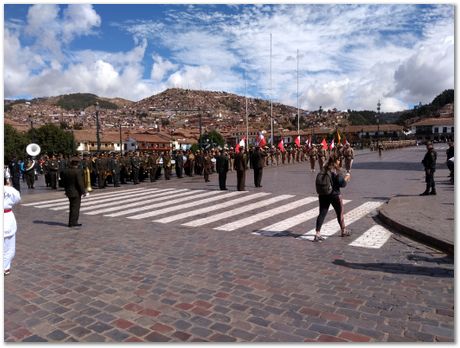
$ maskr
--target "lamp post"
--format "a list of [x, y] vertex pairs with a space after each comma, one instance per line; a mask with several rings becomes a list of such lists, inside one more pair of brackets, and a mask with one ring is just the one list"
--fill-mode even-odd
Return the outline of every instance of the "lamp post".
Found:
[[100, 107], [98, 102], [97, 101], [95, 105], [96, 111], [96, 133], [97, 151], [99, 154], [100, 150], [100, 145], [101, 147], [100, 140], [100, 133], [99, 116], [99, 111]]
[[379, 127], [380, 115], [380, 108], [381, 106], [380, 99], [377, 104], [377, 116], [376, 114], [377, 122], [377, 147], [379, 152], [379, 156], [381, 156], [382, 152], [382, 149], [380, 145]]
[[33, 119], [31, 114], [29, 114], [28, 119], [29, 117], [29, 122], [30, 122], [32, 143], [34, 143], [35, 142], [33, 122]]
[[119, 130], [120, 146], [120, 156], [123, 156], [123, 150], [122, 135], [121, 124], [121, 120], [119, 120]]

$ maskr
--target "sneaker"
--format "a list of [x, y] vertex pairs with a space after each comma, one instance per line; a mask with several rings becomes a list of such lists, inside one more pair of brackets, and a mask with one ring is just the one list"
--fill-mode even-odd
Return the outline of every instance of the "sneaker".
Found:
[[314, 242], [321, 242], [325, 240], [322, 236], [315, 235], [313, 241]]
[[10, 269], [8, 269], [4, 271], [4, 275], [9, 275], [10, 273]]

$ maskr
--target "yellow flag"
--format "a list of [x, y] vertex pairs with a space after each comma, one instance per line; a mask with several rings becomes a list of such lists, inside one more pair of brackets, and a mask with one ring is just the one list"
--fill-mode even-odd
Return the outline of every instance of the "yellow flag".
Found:
[[338, 143], [339, 145], [340, 143], [341, 138], [339, 133], [337, 129], [337, 133]]

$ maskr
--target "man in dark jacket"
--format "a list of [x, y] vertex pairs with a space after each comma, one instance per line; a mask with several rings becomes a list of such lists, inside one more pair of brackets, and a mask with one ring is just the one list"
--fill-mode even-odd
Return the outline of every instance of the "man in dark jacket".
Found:
[[227, 190], [226, 185], [227, 173], [229, 169], [229, 159], [225, 151], [226, 150], [221, 150], [220, 154], [216, 159], [216, 170], [218, 174], [219, 178], [219, 184], [220, 190]]
[[254, 181], [255, 187], [262, 187], [261, 183], [266, 154], [265, 152], [261, 151], [259, 146], [256, 146], [255, 150], [252, 154], [252, 156], [251, 160], [254, 172]]
[[[427, 147], [427, 151], [422, 161], [423, 166], [424, 165], [426, 177], [426, 190], [420, 196], [431, 195], [436, 195], [435, 183], [434, 178], [434, 174], [436, 166], [437, 153], [433, 148], [432, 142], [427, 142], [426, 147]], [[431, 187], [431, 192], [430, 190]]]
[[236, 170], [237, 174], [237, 190], [240, 191], [245, 191], [245, 172], [247, 168], [247, 156], [245, 152], [244, 153], [244, 148], [245, 147], [241, 146], [239, 152], [235, 155], [234, 164], [234, 169]]
[[73, 227], [82, 226], [78, 222], [82, 195], [86, 194], [83, 179], [83, 175], [82, 170], [78, 168], [79, 164], [79, 158], [72, 158], [70, 161], [70, 166], [64, 170], [62, 177], [65, 193], [69, 200], [69, 220], [68, 227]]

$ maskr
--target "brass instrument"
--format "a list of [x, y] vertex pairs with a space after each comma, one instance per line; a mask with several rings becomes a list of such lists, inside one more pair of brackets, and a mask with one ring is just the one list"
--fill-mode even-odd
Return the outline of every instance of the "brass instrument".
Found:
[[83, 175], [84, 183], [87, 192], [91, 192], [93, 190], [92, 188], [90, 174], [90, 170], [88, 167], [83, 169]]

